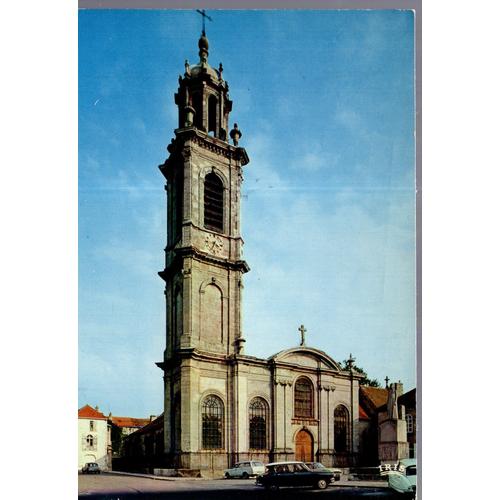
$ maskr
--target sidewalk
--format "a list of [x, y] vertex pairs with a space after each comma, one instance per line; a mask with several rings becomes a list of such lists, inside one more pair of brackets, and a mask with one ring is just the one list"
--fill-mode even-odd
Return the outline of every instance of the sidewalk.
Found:
[[[154, 480], [171, 481], [211, 481], [218, 480], [225, 481], [225, 478], [204, 478], [182, 477], [172, 477], [141, 473], [137, 473], [117, 471], [103, 471], [103, 473], [146, 478]], [[387, 481], [348, 480], [347, 477], [330, 484], [331, 486], [340, 487], [370, 487], [387, 488], [388, 486]], [[250, 480], [254, 483], [254, 478]], [[243, 482], [249, 480], [240, 480]]]

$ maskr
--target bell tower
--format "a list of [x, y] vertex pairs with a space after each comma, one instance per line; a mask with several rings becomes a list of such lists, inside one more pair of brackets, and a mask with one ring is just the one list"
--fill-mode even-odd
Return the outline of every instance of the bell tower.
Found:
[[[208, 64], [208, 40], [203, 32], [199, 40], [199, 62], [192, 66], [186, 60], [184, 76], [179, 76], [179, 87], [175, 97], [179, 119], [174, 138], [168, 147], [169, 157], [159, 168], [166, 179], [167, 203], [167, 245], [165, 249], [165, 269], [158, 274], [165, 280], [167, 319], [165, 360], [171, 359], [181, 350], [197, 350], [228, 355], [242, 352], [244, 340], [241, 331], [241, 303], [242, 275], [250, 269], [241, 257], [243, 241], [240, 232], [240, 198], [243, 166], [249, 162], [246, 151], [237, 145], [241, 134], [236, 124], [228, 134], [228, 121], [233, 102], [229, 99], [229, 87], [223, 76], [222, 63], [217, 71]], [[233, 145], [228, 143], [228, 135], [232, 136]]]
[[[174, 98], [178, 109], [178, 127], [168, 148], [169, 156], [159, 168], [166, 179], [167, 203], [167, 244], [165, 250], [165, 268], [159, 274], [165, 282], [166, 312], [166, 345], [163, 362], [157, 363], [164, 373], [164, 447], [166, 462], [169, 466], [196, 469], [206, 465], [206, 446], [216, 447], [218, 467], [226, 467], [236, 439], [234, 360], [243, 353], [244, 341], [241, 324], [242, 275], [250, 269], [242, 257], [240, 206], [242, 169], [249, 161], [246, 151], [237, 145], [241, 134], [236, 124], [228, 133], [229, 114], [232, 108], [228, 85], [223, 76], [222, 63], [217, 71], [208, 64], [209, 44], [204, 31], [198, 42], [199, 62], [192, 66], [186, 60], [184, 76], [179, 76], [179, 86]], [[223, 416], [224, 426], [220, 439], [207, 444], [201, 441], [200, 399], [206, 391], [216, 396], [224, 408]]]

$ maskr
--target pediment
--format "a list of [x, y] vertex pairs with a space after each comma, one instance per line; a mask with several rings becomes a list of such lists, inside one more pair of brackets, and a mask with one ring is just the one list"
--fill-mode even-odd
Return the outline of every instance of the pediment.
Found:
[[330, 370], [341, 371], [340, 365], [324, 352], [318, 349], [307, 347], [301, 347], [303, 346], [289, 349], [279, 352], [270, 358], [278, 362], [288, 363], [300, 366], [304, 366], [314, 368], [326, 369]]

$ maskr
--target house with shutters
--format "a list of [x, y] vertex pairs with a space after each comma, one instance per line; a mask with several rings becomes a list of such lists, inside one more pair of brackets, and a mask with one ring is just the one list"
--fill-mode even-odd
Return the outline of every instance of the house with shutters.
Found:
[[104, 414], [100, 412], [97, 406], [94, 408], [87, 404], [78, 410], [78, 467], [79, 471], [87, 462], [97, 462], [102, 470], [109, 470], [111, 467], [111, 427], [108, 422], [108, 418]]

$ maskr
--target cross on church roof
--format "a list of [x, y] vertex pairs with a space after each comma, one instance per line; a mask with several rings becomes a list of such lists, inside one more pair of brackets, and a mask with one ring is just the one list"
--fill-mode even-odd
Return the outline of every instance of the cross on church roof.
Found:
[[205, 9], [201, 10], [197, 9], [196, 11], [202, 16], [202, 34], [205, 35], [205, 18], [206, 18], [211, 21], [213, 21], [211, 17], [207, 15]]
[[350, 371], [352, 371], [352, 366], [354, 365], [355, 357], [354, 359], [351, 352], [349, 358], [347, 361], [347, 365]]
[[390, 387], [388, 385], [389, 380], [390, 380], [388, 376], [386, 376], [384, 380], [385, 380], [386, 384], [386, 388]]
[[305, 346], [305, 332], [307, 332], [307, 329], [305, 329], [304, 325], [299, 325], [301, 326], [297, 329], [300, 331], [301, 335], [301, 341], [300, 345], [303, 346]]

